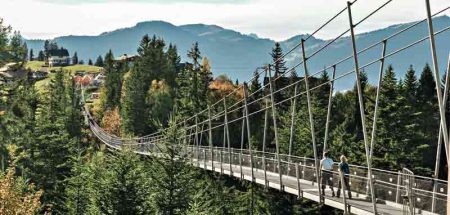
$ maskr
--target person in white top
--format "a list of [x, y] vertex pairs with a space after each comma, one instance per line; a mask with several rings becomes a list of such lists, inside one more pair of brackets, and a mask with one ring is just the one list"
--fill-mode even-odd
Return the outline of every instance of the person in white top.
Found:
[[332, 174], [334, 162], [329, 156], [329, 152], [324, 152], [323, 154], [323, 158], [320, 162], [321, 176], [321, 181], [322, 185], [321, 188], [322, 196], [325, 196], [325, 189], [327, 184], [328, 184], [332, 192], [332, 193], [333, 198], [335, 195], [333, 187], [333, 172]]

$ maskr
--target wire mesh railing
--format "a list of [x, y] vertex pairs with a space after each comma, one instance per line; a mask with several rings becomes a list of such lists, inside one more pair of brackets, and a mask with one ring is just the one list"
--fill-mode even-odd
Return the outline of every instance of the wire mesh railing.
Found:
[[[395, 203], [400, 207], [405, 204], [403, 201], [406, 194], [415, 193], [408, 196], [410, 201], [416, 203], [412, 207], [417, 211], [433, 211], [439, 214], [445, 214], [446, 210], [446, 204], [439, 204], [433, 209], [431, 204], [433, 196], [437, 202], [446, 202], [446, 193], [447, 185], [446, 181], [438, 180], [431, 178], [416, 176], [403, 172], [397, 172], [374, 169], [373, 174], [375, 186], [377, 202], [381, 204], [386, 204], [386, 202]], [[304, 183], [317, 184], [315, 181], [315, 164], [314, 159], [302, 157], [283, 155], [281, 166], [278, 165], [275, 154], [271, 153], [263, 153], [259, 151], [253, 151], [253, 161], [251, 161], [249, 150], [235, 150], [231, 152], [231, 158], [233, 167], [232, 172], [237, 172], [241, 173], [243, 168], [247, 169], [252, 166], [258, 172], [267, 172], [272, 175], [276, 175], [281, 172], [283, 178], [290, 177], [294, 179], [298, 177]], [[354, 197], [366, 198], [368, 194], [367, 173], [367, 168], [362, 166], [350, 165], [351, 172], [349, 176], [350, 189]], [[215, 168], [228, 168], [230, 154], [226, 148], [214, 147], [214, 162], [221, 163]], [[200, 153], [199, 161], [204, 167], [206, 163], [212, 163], [210, 147], [199, 147], [191, 146], [194, 154], [192, 156], [196, 158], [196, 153]], [[339, 178], [339, 172], [335, 163], [332, 176], [333, 185], [337, 191]], [[292, 181], [285, 181], [282, 185], [287, 186], [293, 189], [298, 189], [298, 185]], [[439, 192], [433, 194], [433, 183], [438, 183], [440, 188]], [[272, 177], [267, 180], [272, 183], [280, 183], [276, 177]]]
[[[254, 179], [263, 180], [265, 185], [274, 184], [280, 184], [284, 189], [289, 188], [297, 190], [301, 193], [306, 192], [318, 195], [317, 190], [311, 188], [319, 186], [316, 181], [316, 164], [313, 158], [299, 157], [280, 154], [280, 165], [277, 159], [278, 154], [254, 150], [250, 151], [246, 149], [231, 149], [220, 147], [211, 148], [207, 146], [182, 145], [193, 165], [206, 169], [214, 169], [222, 173], [226, 172], [230, 174], [234, 173], [243, 178], [249, 177], [251, 172], [256, 172]], [[377, 169], [373, 169], [373, 176], [378, 204], [394, 203], [408, 206], [403, 210], [411, 213], [415, 211], [427, 211], [442, 214], [446, 214], [446, 201], [447, 185], [445, 181], [414, 175], [411, 171], [396, 172]], [[119, 150], [125, 147], [139, 154], [148, 155], [164, 153], [164, 139], [149, 139], [149, 142], [136, 142], [134, 138], [124, 139], [116, 137], [107, 133], [96, 124], [88, 114], [90, 128], [96, 137], [110, 147]], [[368, 195], [367, 167], [354, 165], [350, 165], [349, 184], [354, 199], [366, 199]], [[337, 190], [340, 176], [336, 163], [329, 179], [333, 182], [333, 187]], [[434, 183], [438, 184], [437, 192], [433, 192]], [[283, 175], [281, 183], [277, 176], [279, 174]], [[433, 201], [439, 202], [432, 208], [431, 202]], [[366, 207], [361, 210], [368, 210]], [[406, 198], [408, 202], [404, 203]]]

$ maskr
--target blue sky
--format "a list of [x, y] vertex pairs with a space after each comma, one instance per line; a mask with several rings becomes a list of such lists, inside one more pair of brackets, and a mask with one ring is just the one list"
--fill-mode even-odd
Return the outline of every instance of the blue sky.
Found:
[[[338, 11], [346, 6], [346, 0], [1, 0], [0, 16], [15, 29], [20, 31], [24, 37], [46, 39], [66, 35], [95, 35], [120, 28], [133, 26], [138, 22], [154, 20], [162, 20], [178, 25], [197, 23], [214, 24], [248, 34], [255, 33], [261, 37], [282, 40], [298, 34], [310, 33]], [[414, 21], [425, 17], [424, 0], [394, 0], [387, 7], [357, 28], [357, 32], [365, 32], [395, 24]], [[385, 2], [387, 0], [360, 0], [352, 6], [355, 22], [360, 19]], [[330, 38], [344, 31], [348, 26], [347, 14], [344, 14], [318, 35], [322, 38]], [[432, 10], [436, 11], [449, 6], [449, 0], [432, 0]]]

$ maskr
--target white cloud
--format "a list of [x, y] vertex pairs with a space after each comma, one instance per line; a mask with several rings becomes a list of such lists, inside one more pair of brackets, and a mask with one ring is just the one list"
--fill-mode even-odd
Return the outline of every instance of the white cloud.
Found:
[[[266, 37], [281, 40], [300, 33], [310, 33], [338, 11], [346, 6], [346, 0], [252, 0], [237, 4], [204, 4], [191, 2], [179, 2], [173, 1], [169, 4], [155, 3], [116, 1], [109, 3], [102, 2], [96, 3], [61, 4], [48, 2], [28, 0], [1, 0], [0, 16], [15, 29], [20, 30], [25, 37], [32, 38], [46, 38], [64, 35], [95, 35], [120, 28], [132, 26], [141, 21], [156, 20], [163, 20], [178, 25], [195, 23], [215, 24], [246, 33], [255, 33], [262, 37]], [[371, 30], [398, 23], [414, 21], [425, 17], [424, 0], [395, 0], [384, 9], [358, 28], [358, 32]], [[386, 1], [364, 0], [359, 0], [353, 7], [355, 22]], [[324, 38], [329, 38], [348, 28], [348, 17], [345, 13], [317, 36]], [[448, 0], [432, 0], [432, 11], [437, 11], [448, 4]]]

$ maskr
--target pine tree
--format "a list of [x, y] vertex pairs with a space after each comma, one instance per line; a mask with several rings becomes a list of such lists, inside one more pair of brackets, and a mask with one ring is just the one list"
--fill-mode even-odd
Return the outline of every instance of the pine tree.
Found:
[[[333, 113], [330, 120], [330, 127], [332, 130], [330, 133], [329, 144], [328, 148], [332, 155], [336, 155], [343, 154], [352, 159], [352, 162], [361, 164], [365, 162], [364, 155], [364, 144], [362, 140], [361, 120], [357, 90], [355, 85], [354, 89], [344, 93], [337, 92], [333, 99], [332, 109]], [[361, 83], [363, 91], [366, 91], [367, 79], [363, 71], [361, 74]], [[363, 93], [363, 97], [365, 106], [367, 109], [367, 93]]]
[[417, 111], [420, 113], [416, 115], [420, 121], [420, 131], [423, 135], [421, 143], [428, 145], [428, 149], [423, 153], [423, 158], [422, 162], [427, 166], [432, 167], [434, 164], [434, 160], [437, 140], [439, 128], [439, 112], [436, 91], [436, 85], [431, 69], [428, 64], [426, 64], [419, 79], [419, 82], [417, 90]]
[[235, 201], [235, 194], [224, 184], [224, 180], [215, 176], [214, 174], [209, 174], [205, 172], [198, 172], [195, 188], [196, 191], [193, 195], [192, 200], [190, 203], [190, 208], [187, 214], [230, 214], [234, 211]]
[[209, 61], [207, 57], [203, 57], [200, 69], [199, 76], [199, 87], [198, 91], [199, 99], [202, 100], [199, 104], [200, 108], [206, 108], [208, 101], [209, 85], [212, 80], [213, 80], [210, 62]]
[[76, 51], [73, 55], [72, 60], [72, 64], [77, 65], [75, 64], [79, 64], [79, 62], [77, 52]]
[[[200, 53], [198, 46], [198, 43], [194, 43], [191, 49], [188, 53], [188, 57], [192, 60], [192, 67], [189, 68], [192, 70], [188, 71], [188, 76], [191, 81], [190, 92], [189, 96], [192, 98], [202, 97], [198, 94], [200, 94], [199, 89], [200, 82], [199, 77], [200, 70], [199, 65], [199, 59], [201, 58]], [[204, 102], [201, 100], [197, 100], [197, 99], [193, 101], [193, 111], [194, 113], [203, 110], [202, 106], [200, 105]]]
[[93, 65], [93, 63], [91, 59], [88, 60], [88, 65]]
[[38, 122], [36, 128], [36, 145], [31, 149], [34, 154], [35, 159], [31, 173], [31, 178], [37, 182], [37, 187], [45, 190], [43, 197], [43, 202], [49, 207], [53, 207], [52, 211], [55, 213], [66, 213], [64, 205], [65, 199], [64, 191], [67, 184], [66, 178], [71, 175], [71, 170], [74, 164], [73, 156], [75, 147], [77, 142], [76, 138], [72, 138], [70, 132], [66, 129], [73, 126], [66, 123], [76, 123], [67, 119], [68, 114], [67, 110], [71, 110], [71, 103], [67, 96], [63, 73], [59, 71], [51, 82], [48, 94], [46, 97], [46, 103], [39, 105], [36, 118]]
[[110, 183], [113, 179], [110, 173], [109, 165], [109, 158], [101, 151], [91, 154], [81, 155], [81, 151], [78, 151], [78, 155], [76, 163], [72, 170], [73, 174], [68, 180], [66, 191], [67, 198], [65, 202], [65, 206], [67, 209], [67, 213], [72, 215], [81, 214], [101, 214], [101, 207], [108, 207], [112, 204], [111, 199], [109, 194], [111, 190]]
[[199, 69], [200, 65], [201, 53], [199, 49], [199, 45], [198, 42], [195, 42], [192, 46], [187, 55], [192, 61], [194, 68], [192, 69], [196, 70]]
[[135, 153], [126, 149], [121, 150], [108, 157], [107, 162], [108, 169], [105, 180], [105, 182], [100, 189], [102, 188], [106, 189], [106, 193], [102, 193], [102, 196], [98, 196], [99, 206], [101, 213], [106, 214], [110, 213], [115, 214], [149, 214], [151, 209], [148, 203], [148, 199], [150, 195], [148, 187], [149, 185], [144, 163], [140, 159]]
[[179, 56], [177, 52], [177, 48], [175, 45], [169, 44], [169, 46], [166, 53], [167, 63], [167, 71], [164, 78], [169, 86], [173, 88], [177, 87], [176, 86], [176, 78], [179, 73], [180, 56]]
[[[92, 173], [93, 168], [90, 168], [90, 164], [94, 162], [86, 160], [88, 157], [82, 155], [81, 150], [78, 150], [78, 155], [76, 158], [75, 164], [72, 169], [73, 174], [68, 180], [67, 186], [65, 192], [67, 196], [65, 202], [65, 206], [67, 209], [67, 213], [72, 215], [81, 214], [92, 214], [92, 210], [97, 211], [95, 206], [94, 200], [97, 192], [95, 192], [98, 187], [91, 186], [95, 183], [93, 179], [94, 173]], [[95, 164], [100, 166], [103, 164], [97, 163]]]
[[[270, 204], [269, 199], [265, 192], [256, 185], [247, 183], [244, 183], [243, 188], [244, 186], [244, 191], [237, 194], [236, 200], [235, 213], [238, 214], [275, 214], [270, 212], [271, 207]], [[278, 209], [276, 213], [286, 214], [279, 210]]]
[[176, 78], [176, 84], [177, 86], [175, 94], [176, 99], [175, 102], [176, 113], [178, 117], [183, 118], [185, 118], [189, 116], [194, 113], [193, 110], [194, 104], [193, 99], [190, 99], [191, 91], [192, 93], [191, 86], [191, 74], [190, 69], [186, 68], [183, 68], [179, 73]]
[[22, 49], [22, 55], [23, 53], [22, 57], [22, 61], [23, 63], [27, 61], [29, 59], [28, 52], [28, 47], [26, 42], [23, 42]]
[[48, 56], [48, 52], [50, 49], [50, 41], [49, 40], [45, 40], [44, 45], [44, 54], [46, 59]]
[[28, 51], [26, 48], [26, 44], [23, 42], [22, 37], [18, 31], [15, 31], [11, 38], [10, 44], [11, 60], [17, 63], [21, 63], [22, 64], [25, 62], [27, 53]]
[[[261, 85], [259, 73], [258, 71], [255, 71], [253, 75], [253, 79], [250, 85], [248, 90], [248, 94], [250, 95], [248, 103], [252, 103], [249, 107], [249, 114], [257, 113], [250, 116], [250, 120], [254, 126], [251, 126], [251, 132], [252, 136], [251, 139], [253, 142], [253, 146], [260, 150], [262, 149], [263, 130], [264, 122], [264, 112], [260, 112], [256, 113], [258, 111], [263, 107], [265, 107], [264, 100], [261, 100], [264, 92]], [[257, 100], [259, 102], [253, 102]]]
[[35, 162], [33, 153], [28, 153], [35, 144], [36, 134], [35, 135], [36, 117], [36, 111], [38, 103], [38, 97], [37, 92], [32, 81], [28, 80], [20, 80], [12, 88], [11, 95], [7, 102], [2, 104], [6, 109], [6, 113], [0, 121], [1, 132], [0, 139], [3, 144], [0, 144], [0, 149], [2, 158], [1, 163], [1, 169], [5, 171], [5, 167], [8, 154], [6, 147], [9, 144], [16, 144], [18, 147], [18, 153], [22, 153], [28, 155], [20, 158], [18, 165], [21, 170], [23, 175], [27, 175], [32, 166], [33, 162]]
[[404, 94], [410, 104], [410, 105], [414, 105], [416, 100], [417, 89], [418, 87], [417, 78], [415, 74], [415, 72], [412, 66], [411, 64], [405, 76], [405, 79], [403, 85]]
[[433, 75], [431, 69], [428, 64], [426, 64], [419, 80], [419, 85], [417, 91], [418, 91], [417, 96], [417, 100], [422, 104], [424, 104], [431, 103], [436, 96], [435, 94], [436, 94], [435, 86]]
[[40, 61], [44, 61], [45, 60], [45, 56], [43, 51], [41, 51], [43, 50], [39, 51], [37, 60]]
[[111, 50], [106, 53], [104, 62], [105, 76], [105, 89], [106, 87], [105, 94], [105, 101], [103, 101], [103, 108], [106, 110], [111, 110], [120, 105], [120, 101], [122, 90], [122, 81], [123, 73], [128, 72], [121, 69], [127, 69], [122, 66], [123, 62], [119, 62], [115, 63], [113, 54]]
[[153, 200], [154, 205], [157, 214], [184, 214], [188, 209], [192, 198], [192, 194], [194, 190], [192, 166], [188, 162], [188, 154], [183, 148], [183, 141], [177, 138], [186, 134], [186, 131], [176, 126], [177, 122], [175, 119], [171, 119], [167, 130], [165, 131], [166, 141], [164, 148], [161, 147], [162, 152], [161, 156], [153, 158], [150, 170], [153, 174], [150, 175], [153, 185], [153, 191], [154, 195]]
[[[363, 135], [361, 117], [359, 101], [356, 83], [355, 85], [353, 91], [355, 93], [353, 104], [356, 111], [352, 114], [354, 114], [353, 118], [354, 122], [354, 129], [358, 143], [358, 145], [360, 145], [365, 144], [361, 141], [363, 141]], [[363, 105], [366, 109], [367, 103], [367, 97], [365, 93], [366, 92], [366, 88], [368, 84], [368, 80], [367, 75], [364, 71], [361, 71], [360, 80], [362, 92], [363, 101]], [[388, 70], [393, 72], [393, 69], [388, 69]], [[396, 84], [394, 79], [394, 85]], [[393, 76], [395, 79], [395, 74]]]
[[[271, 71], [273, 83], [273, 87], [274, 91], [275, 92], [284, 87], [288, 84], [285, 79], [281, 76], [285, 73], [287, 69], [285, 65], [285, 60], [283, 56], [283, 52], [280, 43], [277, 42], [272, 50], [270, 54], [272, 58], [272, 64]], [[274, 99], [276, 103], [282, 101], [288, 97], [285, 91], [283, 91], [275, 94], [274, 95]], [[284, 104], [279, 105], [279, 111], [283, 112], [287, 111], [289, 105], [286, 103], [282, 103]]]
[[34, 56], [33, 49], [30, 49], [29, 56], [29, 60], [32, 61], [34, 60]]
[[101, 55], [100, 54], [96, 60], [95, 65], [96, 66], [101, 67], [105, 66], [104, 65], [103, 59]]
[[147, 93], [153, 80], [156, 79], [166, 72], [167, 60], [164, 52], [165, 42], [161, 39], [157, 38], [154, 36], [150, 39], [148, 35], [145, 35], [141, 41], [138, 49], [138, 53], [139, 57], [135, 64], [135, 70], [141, 74], [143, 85], [144, 83], [143, 93]]
[[310, 78], [312, 87], [320, 85], [322, 86], [311, 92], [312, 98], [313, 114], [315, 121], [315, 128], [319, 128], [315, 131], [316, 135], [316, 139], [319, 150], [319, 154], [323, 153], [321, 149], [323, 149], [324, 139], [325, 133], [325, 129], [327, 114], [329, 98], [330, 88], [331, 87], [329, 83], [330, 82], [330, 78], [327, 71], [323, 71], [319, 79]]
[[165, 42], [161, 39], [157, 39], [155, 35], [151, 40], [146, 34], [141, 41], [138, 50], [139, 57], [135, 63], [133, 68], [124, 84], [124, 92], [126, 95], [122, 101], [122, 117], [123, 121], [122, 131], [129, 134], [144, 134], [150, 132], [145, 115], [151, 107], [145, 103], [145, 98], [150, 88], [152, 81], [158, 78], [167, 71], [167, 58], [164, 52]]
[[[191, 60], [192, 63], [187, 65], [185, 69], [181, 71], [176, 80], [177, 82], [178, 89], [176, 93], [177, 99], [176, 104], [179, 116], [184, 117], [200, 112], [202, 110], [206, 109], [207, 105], [208, 92], [209, 84], [212, 79], [212, 75], [210, 70], [210, 66], [208, 60], [202, 61], [203, 65], [198, 65], [201, 57], [199, 48], [198, 43], [194, 43], [187, 55]], [[194, 100], [191, 98], [196, 98]]]
[[168, 124], [169, 117], [171, 114], [173, 108], [172, 89], [167, 85], [165, 81], [159, 81], [154, 80], [148, 93], [146, 97], [146, 103], [148, 107], [148, 124], [151, 125], [150, 132], [156, 132], [161, 126], [165, 128]]
[[66, 90], [68, 105], [65, 110], [67, 119], [66, 124], [66, 128], [71, 138], [75, 138], [79, 143], [82, 136], [82, 128], [81, 126], [83, 121], [83, 117], [80, 111], [81, 109], [81, 89], [77, 88], [75, 80], [69, 79], [66, 84]]
[[[0, 18], [0, 52], [5, 52], [7, 49], [8, 44], [9, 40], [9, 35], [11, 31], [11, 26], [7, 26], [2, 18]], [[0, 59], [0, 66], [3, 65], [6, 59], [5, 60], [2, 56]]]
[[192, 89], [191, 96], [195, 97], [194, 106], [194, 111], [198, 112], [207, 108], [208, 100], [208, 92], [209, 84], [212, 78], [211, 68], [209, 64], [209, 60], [206, 57], [202, 58], [202, 62], [200, 66], [196, 66], [200, 58], [201, 58], [198, 43], [194, 43], [191, 49], [188, 53], [188, 57], [190, 57], [194, 66], [191, 72], [192, 82], [191, 91]]
[[49, 52], [50, 50], [54, 50], [58, 49], [58, 46], [56, 42], [48, 40], [45, 40], [44, 45], [44, 53], [46, 58], [50, 57], [49, 56]]
[[401, 152], [399, 151], [402, 147], [394, 135], [400, 130], [400, 127], [398, 115], [391, 115], [398, 111], [397, 98], [399, 95], [396, 76], [393, 68], [390, 64], [383, 77], [380, 91], [379, 110], [379, 117], [377, 137], [379, 146], [378, 144], [375, 148], [374, 155], [375, 155], [374, 164], [379, 167], [390, 168], [396, 168], [395, 159], [401, 159]]
[[275, 77], [277, 77], [285, 73], [287, 69], [285, 65], [285, 61], [283, 56], [283, 52], [280, 43], [276, 42], [278, 43], [275, 43], [275, 47], [272, 50], [271, 56], [273, 61], [273, 73]]
[[250, 85], [248, 91], [249, 89], [249, 94], [253, 94], [253, 97], [255, 100], [262, 97], [263, 93], [261, 89], [262, 86], [261, 85], [259, 71], [255, 70], [253, 74], [253, 78]]
[[145, 135], [147, 126], [146, 123], [146, 109], [144, 87], [143, 76], [136, 68], [132, 68], [128, 75], [124, 80], [122, 92], [123, 92], [121, 103], [121, 116], [122, 120], [121, 129], [121, 133], [126, 135], [135, 136]]

